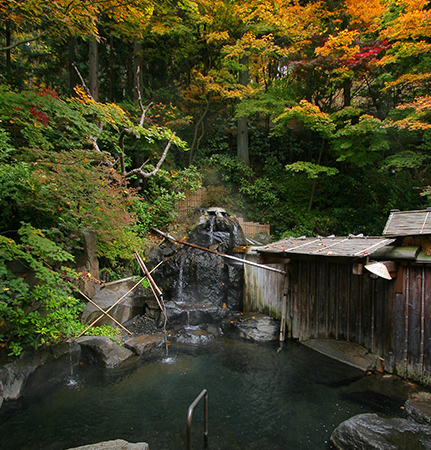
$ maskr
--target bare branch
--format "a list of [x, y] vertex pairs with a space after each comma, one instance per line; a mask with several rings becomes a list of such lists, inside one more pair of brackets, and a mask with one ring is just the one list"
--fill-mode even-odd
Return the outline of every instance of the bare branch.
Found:
[[96, 151], [101, 152], [101, 151], [97, 143], [98, 136], [102, 133], [104, 125], [100, 120], [99, 125], [99, 129], [98, 134], [97, 136], [93, 136], [90, 134], [89, 133], [89, 138], [92, 143], [93, 147]]
[[149, 102], [151, 103], [144, 109], [140, 90], [139, 77], [140, 70], [140, 66], [137, 67], [136, 76], [136, 87], [138, 99], [138, 102], [142, 113], [140, 119], [139, 126], [143, 126], [146, 114], [150, 108], [153, 104], [153, 102]]
[[[158, 172], [166, 157], [175, 135], [174, 133], [165, 148], [162, 155], [153, 171], [149, 172], [145, 172], [143, 168], [148, 162], [148, 160], [139, 167], [127, 172], [125, 165], [124, 140], [125, 136], [133, 137], [137, 138], [138, 137], [137, 133], [133, 130], [126, 128], [121, 131], [118, 142], [121, 152], [119, 156], [121, 174], [125, 179], [133, 175], [137, 174], [145, 178], [148, 178], [154, 175]], [[140, 93], [138, 76], [140, 68], [138, 66], [136, 84], [137, 82], [138, 99], [140, 108], [142, 113], [140, 119], [139, 126], [142, 127], [145, 119], [146, 114], [153, 104], [153, 101], [145, 108], [143, 108], [142, 98]], [[101, 133], [104, 125], [101, 120], [99, 123], [99, 131], [97, 136], [89, 135], [89, 138], [92, 143], [94, 149], [101, 152], [100, 148], [98, 147], [97, 140]], [[72, 64], [79, 77], [84, 88], [88, 96], [94, 101], [94, 100], [80, 72], [75, 63]]]
[[[97, 143], [98, 136], [102, 133], [104, 125], [102, 121], [99, 121], [99, 127], [98, 125], [99, 130], [97, 136], [92, 136], [94, 135], [89, 134], [89, 139], [92, 143], [93, 148], [100, 153], [101, 151]], [[74, 62], [72, 64], [84, 88], [87, 95], [94, 101], [94, 99], [89, 90], [78, 68]]]
[[81, 83], [83, 86], [86, 93], [90, 98], [94, 100], [94, 99], [91, 94], [90, 91], [87, 86], [84, 79], [81, 74], [78, 68], [75, 63], [74, 61], [72, 64], [77, 74], [80, 79]]
[[174, 135], [176, 134], [174, 132], [172, 137], [167, 144], [160, 159], [159, 160], [155, 168], [150, 172], [145, 172], [142, 170], [144, 165], [146, 164], [146, 162], [142, 164], [139, 168], [136, 168], [128, 172], [123, 174], [126, 178], [127, 178], [135, 174], [139, 175], [145, 178], [149, 178], [154, 175], [158, 172], [166, 157], [173, 140]]

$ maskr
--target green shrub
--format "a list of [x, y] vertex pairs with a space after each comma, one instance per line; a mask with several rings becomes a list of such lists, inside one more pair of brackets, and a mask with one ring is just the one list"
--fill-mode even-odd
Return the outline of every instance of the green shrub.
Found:
[[[19, 231], [20, 242], [0, 235], [0, 344], [8, 349], [10, 355], [19, 355], [23, 349], [30, 347], [36, 349], [40, 347], [49, 346], [76, 334], [82, 327], [78, 320], [78, 315], [85, 305], [73, 296], [74, 285], [70, 282], [77, 278], [77, 274], [65, 265], [73, 262], [73, 256], [45, 237], [42, 231], [24, 223]], [[18, 265], [22, 270], [11, 270], [14, 265]]]

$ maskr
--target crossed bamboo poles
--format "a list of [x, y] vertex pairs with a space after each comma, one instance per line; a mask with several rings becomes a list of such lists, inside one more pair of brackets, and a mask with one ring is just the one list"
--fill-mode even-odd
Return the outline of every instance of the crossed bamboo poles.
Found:
[[98, 317], [79, 334], [77, 338], [81, 337], [105, 315], [129, 334], [132, 335], [132, 333], [108, 313], [147, 278], [153, 294], [162, 312], [167, 320], [166, 312], [164, 308], [162, 292], [157, 285], [151, 275], [162, 263], [162, 261], [158, 264], [149, 272], [138, 252], [135, 252], [135, 257], [144, 275], [131, 289], [122, 296], [112, 305], [106, 310], [103, 309], [84, 294], [83, 292], [79, 291], [82, 296], [103, 313]]

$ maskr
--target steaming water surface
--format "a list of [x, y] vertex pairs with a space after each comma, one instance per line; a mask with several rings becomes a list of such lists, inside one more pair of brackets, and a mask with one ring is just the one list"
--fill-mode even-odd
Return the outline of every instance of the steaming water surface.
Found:
[[[187, 408], [204, 387], [209, 391], [209, 450], [287, 450], [324, 450], [331, 432], [343, 421], [354, 415], [367, 412], [398, 414], [405, 399], [400, 381], [375, 375], [362, 377], [361, 372], [325, 357], [295, 342], [287, 342], [281, 349], [278, 344], [262, 344], [222, 338], [202, 346], [171, 344], [168, 355], [154, 355], [145, 359], [125, 362], [119, 369], [109, 370], [80, 366], [73, 380], [65, 379], [60, 387], [37, 398], [28, 398], [3, 408], [0, 415], [0, 448], [11, 450], [59, 450], [112, 439], [124, 439], [130, 442], [148, 442], [151, 450], [176, 450], [185, 448]], [[203, 414], [203, 403], [199, 403], [193, 415], [193, 449], [202, 448]]]

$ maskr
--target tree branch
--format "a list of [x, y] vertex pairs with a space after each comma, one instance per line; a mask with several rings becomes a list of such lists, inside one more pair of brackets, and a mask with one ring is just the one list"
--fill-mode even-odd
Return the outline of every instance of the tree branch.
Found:
[[82, 85], [86, 93], [90, 98], [94, 100], [94, 99], [91, 94], [80, 72], [75, 63], [74, 61], [72, 64], [77, 74], [80, 79]]
[[[124, 139], [127, 136], [138, 138], [137, 133], [131, 129], [125, 128], [120, 132], [119, 141], [118, 141], [121, 152], [119, 156], [121, 174], [125, 179], [136, 174], [141, 176], [144, 178], [149, 178], [158, 172], [165, 159], [173, 141], [175, 134], [174, 132], [166, 146], [161, 157], [156, 166], [151, 172], [144, 172], [143, 167], [147, 164], [148, 160], [139, 167], [127, 172], [125, 164]], [[138, 66], [136, 85], [138, 93], [138, 101], [142, 114], [139, 123], [139, 127], [143, 127], [146, 114], [153, 104], [153, 101], [144, 109], [142, 99], [140, 92], [139, 85], [139, 72], [140, 68]], [[97, 139], [103, 129], [103, 122], [99, 121], [99, 131], [98, 136], [94, 137], [90, 133], [89, 137], [95, 150], [101, 152], [101, 151], [97, 143]], [[75, 63], [72, 64], [88, 96], [94, 101], [94, 100], [80, 72]]]
[[138, 102], [142, 113], [140, 119], [139, 126], [143, 126], [146, 114], [150, 108], [153, 104], [153, 102], [150, 102], [148, 106], [145, 109], [143, 106], [142, 98], [141, 96], [139, 80], [140, 66], [137, 67], [136, 76], [136, 87], [138, 99]]
[[44, 30], [43, 32], [36, 36], [35, 37], [19, 41], [15, 43], [5, 47], [0, 47], [0, 52], [2, 52], [10, 50], [20, 45], [28, 43], [34, 41], [38, 40], [46, 33]]
[[166, 157], [169, 149], [172, 143], [174, 135], [176, 134], [174, 132], [172, 137], [167, 144], [160, 159], [159, 160], [155, 168], [150, 172], [145, 172], [142, 170], [144, 165], [148, 162], [143, 163], [139, 168], [132, 169], [132, 170], [126, 173], [122, 174], [127, 178], [131, 176], [136, 174], [141, 176], [144, 178], [149, 178], [154, 175], [158, 172]]
[[[97, 137], [90, 134], [89, 135], [89, 139], [92, 143], [93, 148], [100, 153], [101, 151], [97, 143], [98, 136], [102, 133], [104, 125], [102, 121], [99, 121], [99, 126], [98, 124], [99, 129]], [[75, 63], [74, 61], [72, 64], [82, 84], [87, 95], [94, 101], [94, 99], [89, 90], [80, 72]]]

